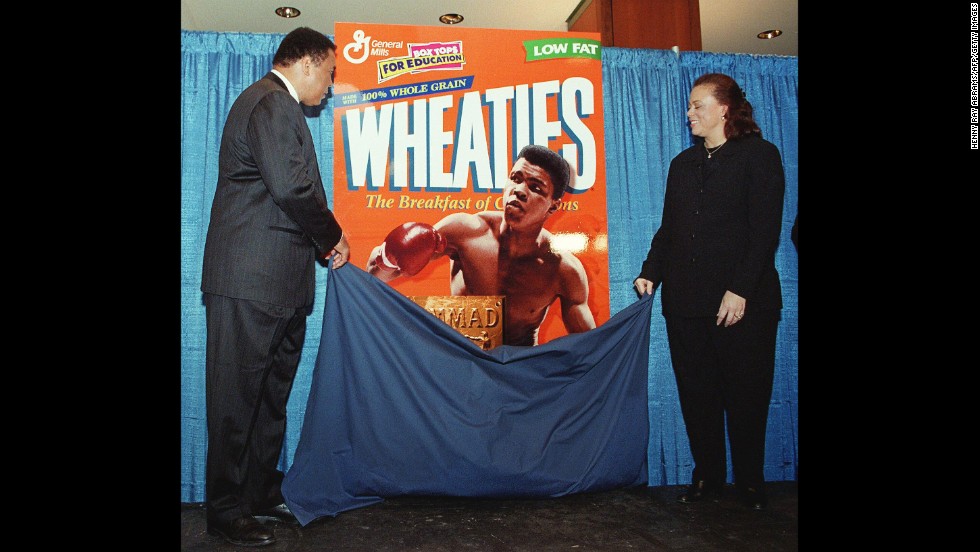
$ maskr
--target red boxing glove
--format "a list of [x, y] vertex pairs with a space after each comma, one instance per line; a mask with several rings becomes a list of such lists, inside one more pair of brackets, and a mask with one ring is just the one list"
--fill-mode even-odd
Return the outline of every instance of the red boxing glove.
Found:
[[443, 252], [446, 246], [446, 239], [431, 225], [426, 223], [410, 222], [393, 229], [386, 237], [380, 247], [380, 251], [375, 262], [378, 267], [385, 270], [398, 270], [405, 274], [414, 275], [421, 271], [433, 256]]

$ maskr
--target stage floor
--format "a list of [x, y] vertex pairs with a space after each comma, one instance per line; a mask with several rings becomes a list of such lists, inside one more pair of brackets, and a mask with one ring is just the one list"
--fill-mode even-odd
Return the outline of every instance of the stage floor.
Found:
[[[371, 506], [344, 512], [334, 518], [321, 518], [304, 527], [275, 523], [276, 544], [247, 550], [306, 552], [337, 551], [385, 552], [390, 551], [458, 552], [463, 550], [512, 552], [575, 551], [789, 552], [798, 550], [798, 482], [768, 482], [769, 508], [754, 512], [737, 503], [731, 485], [722, 501], [686, 505], [675, 501], [685, 486], [640, 487], [546, 499], [486, 499], [443, 497], [396, 497]], [[181, 505], [181, 551], [224, 551], [239, 548], [207, 534], [203, 503]]]

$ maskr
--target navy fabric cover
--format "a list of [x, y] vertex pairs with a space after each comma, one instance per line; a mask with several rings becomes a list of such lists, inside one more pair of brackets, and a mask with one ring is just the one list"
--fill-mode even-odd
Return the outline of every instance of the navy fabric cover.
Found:
[[322, 332], [303, 426], [294, 459], [281, 487], [288, 506], [304, 526], [314, 519], [379, 502], [385, 497], [415, 495], [490, 497], [553, 497], [647, 483], [648, 408], [647, 377], [652, 297], [647, 295], [590, 332], [565, 336], [534, 347], [500, 346], [487, 352], [397, 291], [356, 266], [348, 265], [329, 272]]

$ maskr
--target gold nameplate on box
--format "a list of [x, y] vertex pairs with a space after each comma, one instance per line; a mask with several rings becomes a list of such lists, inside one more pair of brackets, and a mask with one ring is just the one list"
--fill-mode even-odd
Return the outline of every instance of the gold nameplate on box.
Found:
[[504, 296], [409, 296], [410, 300], [421, 306], [471, 340], [483, 350], [489, 350], [502, 344], [504, 323], [503, 304]]

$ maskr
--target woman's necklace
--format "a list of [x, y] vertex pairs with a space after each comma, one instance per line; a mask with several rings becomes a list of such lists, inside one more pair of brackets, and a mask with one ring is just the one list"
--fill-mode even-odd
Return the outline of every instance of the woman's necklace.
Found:
[[704, 143], [704, 147], [707, 153], [707, 157], [710, 159], [714, 153], [715, 153], [719, 150], [726, 144], [727, 144], [727, 139], [724, 143], [712, 149], [710, 149], [706, 146], [706, 142]]

